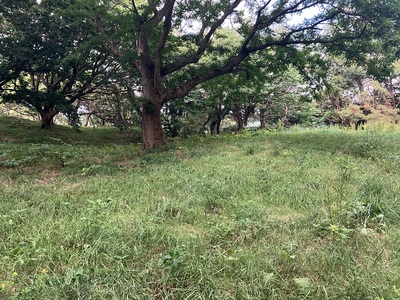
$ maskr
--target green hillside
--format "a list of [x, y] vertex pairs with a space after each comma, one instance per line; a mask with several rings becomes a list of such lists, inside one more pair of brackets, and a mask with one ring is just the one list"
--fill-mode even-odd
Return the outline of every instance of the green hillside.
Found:
[[163, 149], [143, 154], [133, 132], [121, 133], [116, 129], [82, 129], [81, 133], [66, 127], [56, 127], [51, 131], [37, 130], [37, 124], [10, 118], [0, 118], [0, 299], [375, 299], [400, 299], [400, 134], [371, 131], [346, 131], [337, 129], [299, 130], [288, 132], [259, 132], [225, 136], [176, 140]]

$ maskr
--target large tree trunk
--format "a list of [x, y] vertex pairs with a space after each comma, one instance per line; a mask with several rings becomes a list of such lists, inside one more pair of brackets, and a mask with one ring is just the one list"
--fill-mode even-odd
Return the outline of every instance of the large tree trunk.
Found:
[[[141, 125], [142, 129], [142, 135], [143, 149], [148, 149], [157, 148], [167, 144], [161, 120], [161, 109], [164, 103], [171, 99], [169, 99], [163, 95], [164, 89], [161, 77], [159, 74], [160, 70], [155, 67], [155, 64], [150, 56], [151, 51], [146, 36], [142, 36], [137, 42], [139, 55], [141, 58], [139, 64], [140, 68], [143, 94], [143, 101], [141, 111], [142, 121]], [[162, 64], [158, 61], [158, 68]], [[158, 59], [162, 59], [160, 55]]]
[[142, 108], [142, 129], [143, 149], [150, 149], [160, 147], [167, 144], [164, 133], [161, 121], [161, 105], [157, 104], [153, 104], [145, 103]]
[[52, 129], [50, 128], [54, 125], [53, 118], [52, 118], [45, 116], [41, 116], [41, 129]]
[[54, 124], [54, 123], [53, 119], [55, 115], [57, 115], [59, 111], [56, 109], [48, 107], [46, 107], [41, 111], [40, 112], [41, 124], [41, 128], [44, 129], [51, 129], [51, 128]]

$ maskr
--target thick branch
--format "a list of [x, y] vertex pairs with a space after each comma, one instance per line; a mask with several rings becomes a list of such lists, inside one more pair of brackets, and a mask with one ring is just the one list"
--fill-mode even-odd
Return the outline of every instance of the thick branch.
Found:
[[[211, 26], [205, 37], [203, 39], [199, 39], [198, 44], [199, 46], [195, 54], [188, 56], [182, 58], [164, 67], [161, 71], [161, 75], [164, 76], [172, 73], [190, 64], [198, 62], [205, 52], [212, 36], [213, 36], [216, 30], [221, 26], [228, 16], [232, 14], [234, 10], [243, 0], [235, 0], [223, 13], [221, 17], [213, 24]], [[204, 32], [203, 25], [201, 30], [199, 34]]]
[[282, 7], [278, 9], [276, 13], [266, 19], [262, 17], [262, 13], [272, 1], [269, 1], [263, 6], [258, 10], [257, 17], [255, 22], [248, 35], [242, 45], [244, 48], [252, 42], [251, 46], [254, 46], [256, 40], [252, 40], [257, 32], [271, 25], [279, 19], [285, 15], [289, 14], [298, 13], [324, 2], [325, 1], [320, 1], [314, 2], [308, 5], [304, 5], [302, 8], [298, 8], [307, 1], [306, 0], [302, 0], [295, 3], [291, 6], [285, 9], [281, 10]]
[[220, 68], [212, 70], [209, 72], [194, 77], [179, 87], [170, 89], [165, 93], [164, 98], [164, 103], [165, 103], [172, 99], [177, 98], [181, 98], [185, 96], [196, 86], [201, 83], [209, 80], [232, 72], [234, 68], [240, 64], [249, 54], [246, 48], [242, 48], [242, 50], [231, 60], [226, 64]]
[[157, 10], [153, 1], [148, 0], [149, 8], [151, 8], [151, 6], [155, 6], [154, 7], [153, 11], [154, 15], [150, 20], [150, 22], [149, 24], [153, 27], [160, 23], [165, 16], [166, 16], [171, 9], [172, 12], [175, 2], [175, 0], [167, 0], [161, 10]]
[[156, 56], [155, 61], [155, 70], [154, 74], [155, 78], [154, 78], [156, 86], [159, 86], [161, 83], [161, 76], [160, 78], [162, 61], [163, 51], [165, 48], [168, 36], [170, 32], [172, 25], [172, 19], [173, 9], [175, 2], [175, 0], [167, 0], [164, 7], [166, 8], [165, 11], [165, 17], [163, 29], [159, 39]]
[[284, 38], [280, 40], [267, 43], [253, 47], [248, 49], [249, 53], [251, 53], [268, 48], [275, 46], [303, 45], [320, 44], [333, 44], [340, 41], [345, 40], [353, 40], [361, 38], [365, 33], [368, 26], [369, 25], [365, 24], [361, 31], [352, 35], [345, 35], [337, 37], [331, 38], [316, 38], [312, 39], [294, 40], [290, 40], [290, 37], [295, 33], [301, 30], [294, 30], [288, 33]]
[[136, 15], [140, 14], [138, 12], [138, 11], [135, 1], [136, 0], [131, 0], [132, 8], [133, 6], [133, 11], [135, 14]]
[[[112, 40], [112, 38], [107, 37], [107, 50], [113, 55], [118, 58], [121, 58], [124, 54]], [[95, 21], [96, 29], [97, 31], [105, 36], [107, 36], [104, 28], [103, 22], [100, 16], [97, 16]], [[138, 70], [139, 70], [139, 63], [136, 61], [132, 61], [132, 66]], [[134, 6], [134, 1], [132, 1], [132, 2]]]
[[[303, 45], [320, 44], [332, 44], [344, 40], [353, 40], [361, 38], [364, 34], [368, 26], [366, 23], [361, 31], [352, 35], [345, 35], [326, 39], [322, 38], [295, 40], [291, 40], [290, 38], [293, 34], [302, 31], [299, 29], [295, 29], [290, 32], [282, 39], [273, 41], [249, 48], [243, 47], [239, 53], [236, 56], [223, 66], [206, 73], [194, 77], [179, 87], [168, 90], [164, 98], [164, 102], [167, 102], [172, 99], [186, 96], [194, 87], [203, 82], [226, 74], [231, 72], [250, 54], [257, 51], [266, 49], [275, 46]], [[302, 30], [306, 30], [318, 24], [314, 24], [302, 29]]]

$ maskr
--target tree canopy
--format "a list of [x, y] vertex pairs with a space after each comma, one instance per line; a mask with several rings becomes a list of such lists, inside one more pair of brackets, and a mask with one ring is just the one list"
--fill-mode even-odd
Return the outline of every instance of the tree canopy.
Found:
[[42, 116], [42, 126], [48, 128], [51, 124], [52, 118], [60, 111], [72, 117], [76, 116], [76, 108], [72, 106], [75, 101], [83, 98], [105, 83], [105, 81], [117, 67], [104, 46], [104, 42], [99, 39], [94, 27], [90, 23], [86, 10], [79, 7], [80, 1], [48, 1], [44, 0], [39, 3], [35, 1], [11, 1], [0, 4], [0, 13], [4, 21], [0, 39], [2, 47], [0, 68], [4, 70], [0, 83], [4, 100], [20, 103], [34, 109]]
[[[166, 143], [162, 130], [160, 112], [162, 105], [174, 99], [184, 97], [197, 85], [216, 77], [235, 71], [251, 54], [268, 49], [283, 47], [295, 48], [318, 44], [326, 48], [331, 47], [337, 51], [344, 51], [353, 47], [360, 38], [371, 38], [393, 25], [392, 18], [398, 14], [398, 0], [369, 2], [361, 1], [344, 1], [330, 0], [318, 1], [304, 0], [288, 1], [284, 0], [270, 1], [211, 1], [207, 0], [187, 1], [167, 0], [163, 1], [129, 2], [122, 1], [111, 7], [109, 11], [113, 17], [105, 18], [98, 16], [97, 29], [107, 37], [109, 50], [118, 57], [125, 58], [131, 67], [141, 78], [143, 95], [142, 124], [144, 147], [151, 148]], [[220, 28], [225, 26], [234, 29], [237, 33], [237, 46], [233, 47], [228, 44], [222, 45], [214, 42]], [[120, 43], [127, 37], [124, 35], [112, 36], [115, 31], [131, 33], [132, 43], [124, 44]], [[316, 14], [297, 22], [294, 21], [297, 16], [303, 16], [311, 12]]]
[[[293, 65], [299, 68], [300, 73], [308, 72], [303, 61], [305, 52], [308, 58], [327, 52], [337, 55], [344, 55], [348, 60], [362, 61], [377, 74], [386, 68], [381, 67], [388, 64], [398, 56], [399, 30], [399, 0], [372, 1], [350, 0], [218, 0], [147, 0], [117, 0], [108, 2], [91, 0], [47, 1], [22, 1], [14, 0], [0, 4], [0, 14], [3, 21], [0, 43], [3, 47], [0, 59], [1, 69], [0, 88], [19, 77], [18, 89], [23, 86], [24, 72], [58, 73], [54, 81], [60, 84], [60, 88], [52, 90], [72, 104], [73, 97], [80, 98], [94, 90], [96, 78], [103, 78], [113, 64], [121, 68], [132, 78], [131, 82], [140, 82], [136, 89], [141, 105], [140, 113], [144, 148], [158, 147], [166, 143], [161, 120], [162, 109], [168, 103], [187, 96], [195, 87], [215, 78], [231, 73], [239, 74], [243, 66], [256, 58], [258, 68], [271, 67], [277, 75], [286, 66]], [[73, 81], [76, 88], [71, 90], [78, 91], [75, 97], [66, 92]], [[16, 50], [21, 55], [13, 56]], [[34, 91], [43, 93], [44, 89]], [[112, 60], [107, 53], [113, 54]], [[306, 74], [311, 78], [314, 74]], [[77, 73], [83, 76], [78, 78]]]

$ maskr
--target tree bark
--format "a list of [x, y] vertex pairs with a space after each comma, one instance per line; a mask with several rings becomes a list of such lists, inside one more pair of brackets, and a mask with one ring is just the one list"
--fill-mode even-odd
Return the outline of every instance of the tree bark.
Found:
[[83, 126], [86, 127], [88, 127], [90, 119], [92, 115], [91, 113], [88, 113], [85, 118], [85, 121]]
[[216, 122], [216, 134], [219, 135], [221, 134], [221, 127], [223, 118], [221, 117], [219, 117]]
[[[211, 135], [215, 135], [216, 133], [217, 124], [217, 120], [213, 120], [213, 122], [212, 120], [209, 127], [210, 129], [210, 133]], [[219, 134], [218, 132], [217, 134]]]
[[250, 105], [246, 106], [244, 113], [243, 120], [243, 126], [246, 127], [248, 126], [248, 122], [251, 114], [254, 112], [255, 106], [256, 105]]
[[237, 104], [235, 104], [232, 111], [233, 111], [233, 116], [236, 122], [236, 131], [237, 133], [243, 131], [244, 127], [244, 114], [241, 105]]
[[161, 118], [161, 109], [162, 105], [158, 104], [148, 103], [144, 103], [142, 109], [142, 129], [143, 149], [150, 149], [160, 147], [167, 144], [162, 125]]
[[237, 125], [236, 132], [240, 132], [244, 130], [246, 126], [247, 128], [249, 118], [251, 114], [254, 110], [255, 109], [255, 105], [249, 104], [237, 104], [237, 103], [233, 105], [233, 110], [232, 110], [234, 118], [237, 123]]
[[221, 130], [222, 118], [218, 118], [214, 120], [210, 123], [210, 134], [213, 135], [219, 135], [221, 134]]
[[120, 130], [121, 131], [125, 129], [125, 122], [120, 101], [118, 99], [118, 102], [116, 104], [115, 121], [115, 124]]
[[41, 125], [41, 129], [51, 129], [52, 125], [54, 125], [54, 123], [53, 119], [55, 115], [57, 115], [59, 111], [58, 110], [53, 108], [45, 107], [41, 112], [40, 110]]
[[51, 129], [51, 128], [54, 123], [53, 121], [53, 117], [48, 116], [48, 114], [41, 114], [41, 129]]
[[222, 107], [222, 105], [218, 104], [209, 118], [210, 124], [210, 134], [212, 135], [216, 135], [214, 134], [220, 135], [221, 133], [221, 128], [222, 122], [224, 118], [229, 111], [230, 110], [226, 107]]
[[266, 128], [266, 117], [265, 112], [266, 114], [266, 110], [265, 108], [261, 108], [260, 111], [259, 119], [260, 121], [260, 129], [262, 130]]
[[243, 131], [244, 129], [244, 124], [243, 115], [241, 114], [240, 113], [237, 119], [237, 125], [236, 132], [238, 133]]

